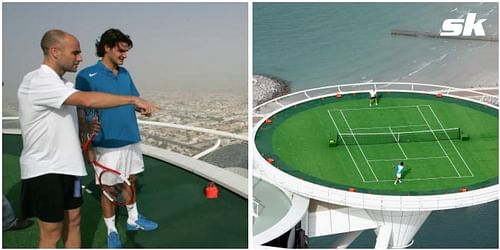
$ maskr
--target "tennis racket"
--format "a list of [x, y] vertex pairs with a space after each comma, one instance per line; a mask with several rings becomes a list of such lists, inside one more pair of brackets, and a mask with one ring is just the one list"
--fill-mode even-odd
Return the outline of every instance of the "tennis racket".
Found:
[[[97, 134], [97, 132], [92, 130], [89, 126], [85, 126], [85, 127], [82, 132], [82, 151], [87, 152], [89, 146], [94, 138]], [[99, 119], [99, 115], [97, 110], [95, 109], [86, 109], [84, 110], [85, 114], [85, 120], [87, 124], [88, 124], [92, 123], [94, 119], [98, 120]]]
[[[129, 204], [133, 201], [134, 191], [129, 180], [122, 176], [120, 172], [114, 169], [112, 169], [101, 163], [93, 159], [92, 164], [94, 167], [99, 186], [101, 190], [103, 195], [110, 201], [114, 204], [120, 206]], [[82, 148], [84, 152], [87, 152], [90, 144], [98, 132], [94, 131], [86, 131], [85, 133], [86, 141], [83, 143]], [[99, 115], [96, 109], [85, 109], [85, 118], [87, 122], [91, 122], [94, 120], [99, 119]]]
[[102, 171], [97, 175], [98, 170], [95, 175], [99, 177], [98, 178], [99, 185], [102, 192], [105, 197], [114, 204], [120, 206], [130, 204], [133, 199], [134, 194], [133, 189], [129, 180], [123, 177], [121, 173], [102, 164], [97, 161], [92, 162], [95, 168], [98, 168]]

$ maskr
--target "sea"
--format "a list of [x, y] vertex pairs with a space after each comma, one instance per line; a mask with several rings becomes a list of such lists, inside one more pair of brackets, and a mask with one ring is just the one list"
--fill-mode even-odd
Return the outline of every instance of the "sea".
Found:
[[[465, 19], [468, 13], [477, 13], [475, 21], [486, 19], [482, 24], [486, 35], [498, 37], [498, 3], [476, 3], [253, 3], [253, 73], [269, 75], [288, 81], [291, 92], [318, 87], [347, 83], [382, 81], [422, 82], [462, 87], [479, 87], [498, 86], [498, 42], [492, 42], [416, 37], [394, 36], [390, 34], [392, 29], [439, 33], [444, 19]], [[498, 211], [498, 200], [485, 204], [464, 208], [432, 212], [415, 237], [414, 244], [409, 248], [498, 248]], [[376, 235], [371, 231], [366, 231], [349, 247], [358, 248], [374, 248]], [[309, 248], [329, 248], [336, 239], [336, 236], [309, 238]]]
[[[268, 74], [289, 81], [291, 91], [344, 83], [379, 81], [409, 81], [468, 87], [472, 85], [493, 86], [498, 85], [498, 42], [491, 42], [400, 36], [391, 35], [392, 29], [439, 33], [444, 19], [465, 19], [468, 13], [477, 13], [476, 20], [486, 19], [482, 24], [486, 36], [498, 36], [498, 3], [254, 3], [253, 14], [253, 66], [254, 74]], [[487, 79], [483, 79], [486, 75], [493, 75]]]

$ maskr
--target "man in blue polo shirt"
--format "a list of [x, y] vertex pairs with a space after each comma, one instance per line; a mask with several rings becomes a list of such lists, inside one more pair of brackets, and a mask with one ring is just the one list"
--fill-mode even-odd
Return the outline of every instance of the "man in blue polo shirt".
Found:
[[[93, 159], [119, 171], [125, 177], [129, 179], [135, 191], [136, 175], [144, 171], [144, 165], [140, 143], [141, 139], [136, 117], [134, 105], [127, 105], [118, 107], [99, 110], [99, 118], [101, 130], [93, 140], [92, 147], [88, 152], [89, 159]], [[76, 88], [83, 91], [97, 91], [123, 95], [140, 96], [128, 71], [122, 66], [129, 50], [134, 46], [129, 36], [116, 29], [109, 29], [103, 33], [96, 43], [96, 55], [101, 58], [96, 64], [88, 67], [79, 72], [76, 79]], [[122, 247], [121, 241], [115, 225], [115, 205], [101, 194], [101, 206], [103, 210], [104, 220], [108, 230], [108, 248], [118, 248]], [[150, 231], [157, 228], [158, 224], [139, 214], [136, 202], [136, 195], [134, 201], [126, 206], [128, 211], [127, 230], [139, 230]], [[79, 120], [84, 121], [85, 112], [79, 110]], [[96, 168], [96, 177], [101, 169]]]

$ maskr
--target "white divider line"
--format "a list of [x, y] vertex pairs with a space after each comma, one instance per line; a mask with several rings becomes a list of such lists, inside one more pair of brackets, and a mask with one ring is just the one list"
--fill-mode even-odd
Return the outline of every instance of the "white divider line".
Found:
[[[379, 127], [364, 127], [356, 128], [352, 128], [352, 130], [369, 130], [373, 129], [388, 128], [387, 126], [381, 126]], [[394, 126], [390, 126], [393, 128], [399, 128], [416, 127], [427, 127], [427, 125], [426, 124], [423, 124], [419, 125], [410, 125]]]
[[[454, 164], [451, 160], [447, 153], [441, 144], [439, 140], [435, 134], [436, 133], [432, 132], [438, 144], [447, 157], [452, 166], [456, 172], [459, 176], [460, 178], [461, 176]], [[430, 125], [425, 117], [422, 112], [419, 106], [417, 106], [417, 108], [419, 112], [431, 131], [432, 131], [432, 129]]]
[[[357, 170], [363, 181], [363, 182], [367, 182], [366, 181], [359, 168], [354, 158], [349, 149], [349, 147], [346, 147], [347, 150]], [[328, 109], [327, 111], [337, 131], [338, 134], [340, 131], [330, 112]], [[343, 140], [342, 136], [340, 134], [341, 139]]]
[[[474, 177], [472, 176], [450, 176], [448, 177], [438, 177], [420, 178], [414, 178], [410, 179], [402, 178], [403, 182], [408, 181], [418, 181], [433, 180], [450, 179], [468, 178]], [[394, 180], [381, 180], [377, 181], [367, 181], [367, 183], [382, 182], [394, 182]]]
[[390, 126], [389, 129], [395, 140], [400, 149], [403, 154], [405, 158], [405, 159], [409, 159], [408, 158], [403, 149], [400, 143], [399, 142], [399, 137], [398, 139], [391, 128]]
[[[459, 151], [458, 150], [453, 142], [447, 133], [445, 133], [455, 150], [458, 154], [461, 159], [464, 163], [468, 170], [471, 175], [472, 178], [474, 175], [466, 162]], [[442, 128], [444, 128], [442, 124], [437, 116], [430, 105], [428, 106], [431, 111], [441, 127]]]
[[390, 106], [386, 107], [368, 108], [360, 108], [342, 109], [331, 109], [331, 111], [349, 111], [366, 110], [376, 110], [391, 109], [408, 108], [414, 108], [418, 106], [419, 105], [407, 105], [403, 106]]
[[[447, 156], [434, 156], [432, 157], [418, 157], [408, 158], [403, 160], [423, 160], [434, 159], [447, 158]], [[374, 159], [375, 160], [369, 160], [370, 162], [387, 161], [400, 161], [404, 159]]]
[[[362, 149], [355, 136], [353, 137], [356, 142], [357, 145], [362, 154], [370, 169], [373, 175], [378, 182], [378, 179], [365, 155]], [[350, 131], [353, 133], [352, 129], [351, 129], [349, 124], [342, 110], [340, 112]]]

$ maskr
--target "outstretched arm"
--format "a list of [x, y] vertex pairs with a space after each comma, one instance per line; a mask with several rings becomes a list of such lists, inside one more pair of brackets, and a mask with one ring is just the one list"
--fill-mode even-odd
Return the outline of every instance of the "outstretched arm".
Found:
[[134, 105], [136, 110], [147, 116], [151, 116], [155, 109], [156, 109], [155, 105], [139, 97], [134, 96], [116, 95], [106, 93], [98, 92], [87, 92], [79, 91], [72, 94], [65, 100], [64, 105], [71, 105], [88, 108], [107, 108], [126, 105], [130, 104]]

